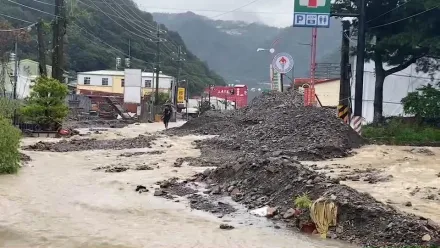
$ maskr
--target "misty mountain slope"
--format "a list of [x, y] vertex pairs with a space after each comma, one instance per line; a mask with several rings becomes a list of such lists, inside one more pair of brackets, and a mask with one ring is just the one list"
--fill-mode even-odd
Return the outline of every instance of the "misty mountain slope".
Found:
[[[155, 35], [157, 24], [150, 13], [138, 9], [132, 0], [121, 0], [103, 1], [83, 0], [79, 1], [67, 0], [66, 5], [68, 16], [65, 47], [65, 54], [66, 62], [63, 69], [73, 72], [109, 69], [114, 69], [116, 56], [122, 58], [132, 56], [131, 67], [145, 69], [151, 71], [157, 62], [156, 53], [156, 39]], [[161, 72], [173, 76], [178, 76], [177, 46], [181, 46], [185, 54], [185, 61], [179, 75], [190, 82], [189, 89], [192, 94], [197, 94], [210, 84], [222, 85], [226, 82], [190, 51], [186, 49], [186, 45], [178, 33], [173, 31], [168, 31], [167, 27], [161, 25], [162, 35], [166, 42], [161, 43]], [[12, 1], [0, 1], [0, 23], [7, 24], [14, 28], [23, 27], [23, 20], [28, 23], [36, 22], [41, 19], [45, 22], [46, 42], [47, 48], [51, 49], [51, 31], [50, 26], [53, 20], [53, 0], [16, 0]], [[21, 58], [37, 59], [38, 51], [36, 41], [36, 32], [35, 28], [29, 31], [30, 37], [28, 41], [19, 42], [18, 53]], [[0, 45], [10, 49], [14, 49], [14, 43], [7, 44], [3, 42], [9, 33], [0, 32]], [[47, 63], [51, 65], [51, 55], [47, 53]]]
[[[155, 20], [166, 25], [171, 30], [178, 31], [188, 48], [224, 78], [230, 82], [238, 80], [244, 83], [254, 85], [260, 82], [269, 81], [269, 66], [273, 56], [268, 52], [256, 52], [257, 48], [270, 48], [273, 41], [278, 40], [275, 46], [276, 52], [288, 52], [295, 58], [295, 77], [307, 77], [310, 64], [310, 46], [298, 44], [311, 42], [311, 28], [277, 28], [255, 23], [250, 24], [237, 21], [225, 21], [213, 20], [195, 14], [191, 12], [177, 14], [153, 13]], [[339, 56], [332, 58], [340, 46], [341, 23], [337, 20], [332, 20], [331, 28], [318, 30], [318, 60], [325, 57], [326, 62], [339, 63]]]

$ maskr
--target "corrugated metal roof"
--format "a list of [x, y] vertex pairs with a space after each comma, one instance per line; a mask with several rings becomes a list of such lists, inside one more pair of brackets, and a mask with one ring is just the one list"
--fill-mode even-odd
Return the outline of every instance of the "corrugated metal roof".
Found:
[[[124, 71], [108, 70], [99, 70], [97, 71], [79, 72], [76, 74], [89, 75], [100, 75], [107, 76], [105, 75], [112, 76], [124, 76]], [[142, 72], [142, 77], [151, 77], [156, 73], [148, 72]], [[166, 75], [161, 73], [160, 75], [159, 73], [160, 78], [172, 78], [172, 76]]]

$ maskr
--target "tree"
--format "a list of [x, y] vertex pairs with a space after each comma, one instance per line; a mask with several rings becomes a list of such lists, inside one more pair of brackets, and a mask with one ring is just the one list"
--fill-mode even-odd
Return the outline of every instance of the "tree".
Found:
[[[401, 0], [366, 0], [367, 7], [366, 11], [367, 15], [367, 41], [369, 41], [366, 47], [366, 61], [373, 60], [375, 65], [376, 80], [375, 85], [374, 114], [374, 121], [379, 122], [383, 121], [383, 90], [385, 78], [390, 75], [405, 69], [411, 65], [417, 62], [418, 69], [426, 72], [435, 70], [440, 53], [440, 30], [437, 28], [440, 24], [440, 11], [437, 0], [419, 0], [415, 1]], [[333, 5], [334, 12], [343, 13], [352, 13], [357, 12], [357, 0], [337, 0]], [[354, 21], [352, 26], [357, 27], [357, 21]], [[384, 64], [391, 67], [385, 70]]]
[[[440, 90], [435, 88], [431, 84], [427, 84], [429, 85], [419, 88], [414, 92], [409, 93], [406, 97], [401, 100], [403, 104], [405, 113], [409, 114], [414, 115], [418, 118], [429, 119], [440, 119]], [[438, 83], [439, 88], [440, 87], [440, 83]]]
[[56, 130], [67, 115], [68, 113], [68, 108], [65, 100], [68, 93], [68, 89], [67, 86], [52, 78], [38, 77], [29, 98], [26, 102], [26, 104], [21, 110], [22, 115], [26, 118], [40, 125], [43, 130]]

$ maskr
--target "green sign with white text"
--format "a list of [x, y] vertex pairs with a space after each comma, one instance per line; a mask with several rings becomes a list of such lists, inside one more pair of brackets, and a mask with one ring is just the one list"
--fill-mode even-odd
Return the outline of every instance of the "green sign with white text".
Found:
[[294, 17], [293, 26], [297, 27], [301, 27], [328, 28], [330, 23], [331, 0], [294, 0]]

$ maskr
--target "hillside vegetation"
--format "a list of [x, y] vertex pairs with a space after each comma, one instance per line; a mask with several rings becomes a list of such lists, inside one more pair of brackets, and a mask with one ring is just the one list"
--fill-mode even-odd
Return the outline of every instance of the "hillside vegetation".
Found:
[[[268, 52], [257, 52], [257, 48], [275, 48], [276, 52], [286, 52], [291, 54], [295, 61], [295, 68], [293, 72], [295, 77], [308, 77], [310, 64], [310, 50], [311, 34], [311, 28], [278, 28], [256, 23], [248, 23], [237, 21], [226, 21], [209, 19], [191, 12], [177, 14], [153, 13], [154, 18], [158, 21], [165, 24], [169, 29], [179, 32], [189, 49], [223, 77], [231, 82], [239, 81], [244, 84], [249, 84], [255, 87], [262, 87], [259, 83], [269, 80], [269, 66], [273, 56]], [[317, 56], [318, 62], [331, 63], [340, 63], [341, 26], [340, 20], [332, 19], [331, 27], [319, 29], [318, 36]]]
[[[131, 67], [144, 69], [151, 71], [156, 60], [156, 36], [157, 24], [150, 13], [139, 10], [132, 0], [66, 0], [68, 19], [66, 41], [66, 70], [75, 72], [108, 69], [115, 69], [115, 57], [125, 58], [129, 56], [129, 46], [131, 57]], [[221, 85], [226, 82], [188, 50], [177, 32], [169, 31], [164, 25], [160, 25], [161, 35], [161, 53], [161, 70], [168, 75], [177, 76], [177, 56], [178, 46], [181, 46], [184, 53], [182, 65], [181, 78], [190, 81], [190, 92], [200, 92], [206, 85], [213, 84]], [[13, 27], [23, 27], [30, 24], [22, 21], [35, 22], [41, 18], [48, 24], [46, 32], [47, 60], [50, 64], [51, 36], [50, 24], [54, 19], [54, 0], [14, 0], [8, 1], [4, 0], [1, 5], [0, 12], [0, 21], [9, 21]], [[36, 33], [35, 28], [31, 31], [32, 37], [29, 42], [19, 44], [19, 54], [21, 58], [37, 59], [37, 50]], [[11, 52], [14, 47], [10, 47]]]

